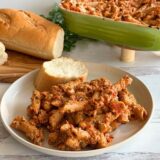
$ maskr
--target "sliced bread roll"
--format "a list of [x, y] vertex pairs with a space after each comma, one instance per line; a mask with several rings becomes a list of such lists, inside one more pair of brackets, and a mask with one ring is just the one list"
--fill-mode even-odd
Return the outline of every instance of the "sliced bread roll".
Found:
[[82, 62], [76, 61], [70, 58], [62, 57], [60, 58], [54, 59], [50, 61], [44, 62], [40, 69], [35, 81], [35, 86], [37, 90], [41, 91], [45, 91], [50, 90], [52, 85], [58, 84], [61, 83], [65, 83], [71, 80], [80, 79], [83, 81], [85, 81], [87, 77], [88, 73], [88, 71], [86, 67]]
[[50, 60], [51, 59], [56, 58], [61, 56], [63, 49], [64, 32], [62, 28], [56, 24], [55, 24], [36, 14], [28, 11], [25, 11], [13, 9], [0, 9], [0, 41], [3, 42], [7, 49], [9, 49], [21, 52], [30, 55], [41, 58]]

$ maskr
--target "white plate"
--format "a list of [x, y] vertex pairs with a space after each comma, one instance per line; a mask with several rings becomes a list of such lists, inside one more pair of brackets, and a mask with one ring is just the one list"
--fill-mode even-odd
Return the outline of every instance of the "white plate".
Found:
[[[126, 143], [141, 131], [148, 122], [152, 115], [153, 107], [152, 98], [147, 88], [140, 80], [133, 76], [132, 77], [134, 81], [130, 88], [129, 88], [131, 92], [135, 95], [139, 103], [143, 105], [146, 109], [148, 113], [148, 119], [145, 121], [133, 121], [125, 125], [123, 125], [114, 132], [114, 140], [110, 146], [102, 149], [91, 150], [85, 151], [62, 151], [54, 149], [45, 142], [44, 147], [37, 146], [31, 143], [19, 132], [11, 128], [10, 125], [11, 122], [16, 115], [22, 115], [26, 116], [26, 108], [30, 102], [30, 98], [34, 89], [33, 82], [36, 75], [37, 71], [32, 71], [16, 81], [10, 87], [6, 92], [3, 97], [1, 103], [1, 115], [2, 121], [4, 125], [11, 135], [20, 142], [32, 149], [48, 154], [53, 155], [67, 157], [85, 157], [92, 156], [104, 153], [109, 151], [113, 151], [115, 148], [119, 147], [123, 144]], [[111, 67], [104, 65], [100, 65], [91, 63], [87, 64], [89, 71], [89, 79], [106, 76], [107, 77], [114, 82], [120, 79], [120, 78], [127, 73], [121, 70]]]
[[[143, 66], [141, 67], [148, 66], [160, 66], [160, 55], [159, 57], [153, 54], [153, 52], [145, 51], [136, 51], [136, 58], [135, 62], [131, 63], [124, 63], [119, 60], [120, 52], [120, 48], [109, 46], [105, 43], [94, 41], [82, 40], [77, 43], [75, 48], [68, 54], [68, 53], [64, 52], [63, 55], [68, 56], [72, 58], [88, 62], [105, 63], [111, 65], [120, 67], [125, 66], [132, 67]], [[60, 0], [0, 0], [0, 8], [14, 8], [24, 10], [29, 10], [34, 12], [38, 14], [42, 14], [47, 15], [49, 11], [53, 8], [54, 3], [59, 3]]]

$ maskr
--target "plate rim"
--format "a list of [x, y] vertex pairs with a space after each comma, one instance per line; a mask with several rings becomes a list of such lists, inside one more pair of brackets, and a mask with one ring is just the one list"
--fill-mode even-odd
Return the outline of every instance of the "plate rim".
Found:
[[104, 65], [105, 67], [121, 71], [133, 77], [137, 80], [144, 86], [148, 93], [150, 97], [151, 103], [151, 110], [150, 115], [141, 128], [132, 135], [124, 140], [115, 144], [111, 145], [107, 147], [98, 149], [82, 151], [64, 151], [48, 148], [41, 146], [36, 145], [27, 140], [26, 140], [17, 134], [16, 133], [5, 121], [2, 114], [3, 112], [2, 106], [4, 105], [6, 95], [7, 95], [10, 90], [13, 86], [21, 81], [27, 77], [33, 75], [31, 74], [36, 74], [36, 71], [37, 73], [39, 69], [36, 69], [26, 74], [20, 78], [10, 85], [10, 86], [5, 92], [2, 97], [0, 105], [0, 114], [1, 120], [3, 125], [13, 138], [15, 138], [17, 141], [31, 149], [35, 150], [39, 152], [60, 157], [89, 157], [99, 155], [103, 153], [108, 153], [106, 152], [112, 151], [122, 145], [123, 145], [133, 139], [141, 133], [146, 127], [149, 123], [153, 115], [154, 109], [155, 109], [152, 95], [149, 90], [147, 86], [137, 77], [131, 74], [130, 73], [116, 67], [110, 66], [106, 64], [89, 63], [85, 63], [88, 65], [92, 64], [93, 65]]

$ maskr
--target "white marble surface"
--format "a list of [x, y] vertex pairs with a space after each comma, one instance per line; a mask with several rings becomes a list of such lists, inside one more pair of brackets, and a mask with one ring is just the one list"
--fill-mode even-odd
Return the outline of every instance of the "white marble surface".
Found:
[[[112, 160], [129, 160], [127, 159], [135, 160], [139, 160], [143, 159], [148, 160], [155, 160], [160, 159], [160, 134], [159, 136], [160, 130], [160, 63], [157, 62], [155, 66], [153, 61], [152, 64], [147, 65], [147, 63], [144, 65], [136, 62], [132, 64], [121, 63], [117, 58], [117, 64], [113, 59], [108, 57], [105, 62], [105, 58], [101, 58], [100, 56], [106, 56], [101, 52], [97, 52], [97, 56], [93, 57], [88, 51], [87, 45], [85, 45], [86, 49], [83, 53], [86, 51], [85, 56], [75, 51], [70, 54], [68, 52], [66, 56], [70, 56], [79, 59], [92, 62], [101, 63], [106, 63], [111, 62], [108, 64], [119, 67], [135, 75], [141, 79], [148, 87], [153, 97], [154, 102], [155, 106], [155, 109], [153, 117], [151, 121], [142, 133], [139, 135], [129, 143], [121, 148], [119, 148], [111, 153], [107, 153], [99, 156], [86, 159], [89, 160], [107, 159]], [[32, 160], [36, 159], [45, 160], [64, 160], [67, 158], [59, 158], [51, 156], [43, 155], [44, 154], [29, 149], [24, 146], [12, 138], [4, 128], [0, 121], [0, 159], [13, 160], [19, 159], [26, 160], [30, 159]], [[0, 96], [2, 96], [4, 92], [9, 86], [9, 84], [4, 84], [0, 83]], [[144, 63], [146, 58], [144, 54], [143, 59]], [[139, 63], [142, 60], [138, 59]], [[136, 58], [140, 58], [139, 56]]]
[[[122, 159], [126, 160], [128, 159], [139, 160], [143, 159], [148, 160], [156, 159], [154, 160], [160, 159], [160, 144], [159, 146], [160, 137], [159, 132], [160, 134], [160, 105], [159, 107], [160, 101], [160, 93], [159, 95], [160, 87], [160, 74], [158, 75], [155, 74], [151, 75], [150, 74], [146, 75], [141, 74], [141, 77], [137, 66], [137, 69], [136, 74], [138, 73], [140, 79], [146, 84], [150, 91], [153, 97], [153, 99], [155, 106], [154, 105], [155, 109], [152, 119], [148, 125], [140, 135], [139, 135], [127, 144], [121, 148], [119, 148], [115, 150], [111, 153], [107, 153], [96, 157], [91, 158], [87, 158], [87, 160], [91, 160], [104, 159], [117, 160]], [[12, 138], [4, 128], [1, 122], [0, 123], [0, 160], [3, 159], [11, 160], [22, 159], [22, 160], [35, 159], [46, 160], [44, 159], [51, 160], [64, 160], [67, 158], [59, 158], [51, 156], [44, 155], [41, 153], [29, 149], [18, 142]], [[0, 90], [1, 94], [0, 95], [2, 95], [5, 90], [10, 85], [4, 84], [0, 84]], [[145, 72], [147, 72], [147, 66]], [[128, 70], [128, 68], [125, 69]]]
[[[124, 63], [119, 60], [120, 52], [119, 48], [115, 47], [110, 47], [103, 42], [87, 41], [81, 41], [73, 51], [69, 53], [64, 53], [65, 56], [67, 56], [84, 61], [99, 63], [103, 63], [118, 67], [123, 69], [135, 75], [141, 79], [148, 87], [150, 91], [153, 96], [155, 104], [155, 109], [153, 117], [151, 121], [142, 133], [128, 144], [118, 149], [111, 153], [107, 153], [96, 157], [87, 158], [87, 160], [124, 160], [160, 160], [160, 97], [160, 56], [159, 56], [153, 52], [136, 52], [136, 61], [132, 63]], [[0, 160], [66, 160], [70, 160], [70, 158], [59, 158], [42, 154], [38, 152], [29, 149], [18, 142], [12, 138], [4, 128], [0, 119]], [[46, 14], [56, 0], [8, 0], [0, 0], [0, 8], [15, 8], [22, 9], [31, 10], [37, 13]], [[9, 86], [9, 84], [4, 84], [0, 83], [0, 97], [2, 97], [4, 92]], [[78, 160], [82, 160], [79, 157]]]

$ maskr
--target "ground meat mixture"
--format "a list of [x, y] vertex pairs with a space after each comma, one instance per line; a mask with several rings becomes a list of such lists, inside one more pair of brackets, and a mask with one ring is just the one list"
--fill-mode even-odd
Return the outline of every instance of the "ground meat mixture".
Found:
[[[133, 94], [129, 92], [127, 88], [132, 82], [132, 78], [126, 75], [120, 79], [120, 80], [113, 84], [106, 78], [101, 78], [93, 80], [89, 82], [83, 82], [80, 80], [76, 80], [68, 82], [64, 84], [53, 85], [50, 91], [41, 92], [36, 90], [34, 91], [31, 100], [31, 104], [27, 107], [28, 118], [21, 116], [15, 117], [10, 126], [25, 134], [28, 139], [35, 144], [42, 145], [45, 139], [47, 138], [50, 145], [57, 149], [64, 150], [81, 150], [101, 148], [107, 147], [112, 141], [113, 137], [112, 132], [120, 126], [120, 125], [125, 124], [135, 119], [144, 121], [147, 117], [147, 112], [144, 107], [137, 103], [136, 99]], [[48, 138], [43, 131], [44, 129], [49, 132]]]
[[160, 28], [160, 0], [63, 0], [61, 3], [62, 6], [67, 9], [70, 10], [83, 13], [112, 19], [116, 21], [121, 21], [130, 22], [136, 24], [150, 27], [155, 28]]

